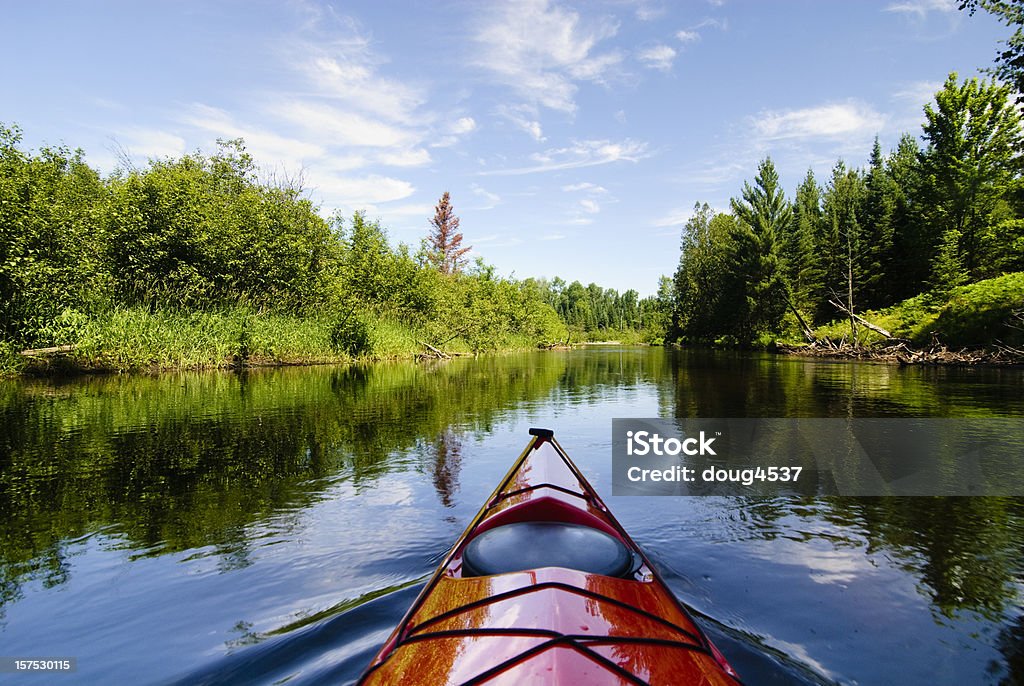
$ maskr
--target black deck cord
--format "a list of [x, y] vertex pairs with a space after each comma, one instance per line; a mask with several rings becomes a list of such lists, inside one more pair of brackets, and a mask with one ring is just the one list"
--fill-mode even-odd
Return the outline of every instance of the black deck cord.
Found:
[[584, 646], [580, 646], [571, 640], [571, 636], [562, 636], [537, 645], [489, 669], [466, 681], [462, 682], [461, 686], [473, 686], [484, 683], [507, 669], [527, 660], [531, 657], [561, 643], [568, 643], [593, 660], [630, 682], [639, 686], [650, 686], [649, 682], [644, 680], [612, 661]]
[[[545, 590], [550, 588], [564, 590], [577, 595], [612, 604], [671, 628], [695, 642], [700, 647], [708, 649], [709, 645], [698, 635], [672, 622], [640, 608], [635, 607], [617, 599], [598, 593], [559, 582], [545, 582], [507, 591], [496, 595], [470, 602], [434, 616], [409, 629], [405, 637], [408, 638], [427, 627], [449, 618], [473, 609], [538, 590]], [[398, 641], [396, 648], [404, 642]]]

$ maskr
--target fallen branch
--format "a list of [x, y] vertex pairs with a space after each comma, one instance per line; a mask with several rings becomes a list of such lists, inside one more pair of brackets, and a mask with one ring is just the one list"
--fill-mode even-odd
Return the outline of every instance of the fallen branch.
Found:
[[439, 349], [433, 346], [428, 343], [421, 341], [415, 341], [422, 345], [437, 355], [437, 357], [445, 359], [451, 359], [451, 355], [450, 355]]
[[22, 350], [19, 354], [23, 356], [33, 357], [65, 353], [73, 351], [77, 348], [77, 345], [73, 344], [44, 348]]
[[892, 334], [886, 330], [870, 322], [856, 314], [851, 312], [842, 304], [830, 298], [829, 303], [848, 315], [867, 328], [879, 334], [888, 339], [893, 338]]

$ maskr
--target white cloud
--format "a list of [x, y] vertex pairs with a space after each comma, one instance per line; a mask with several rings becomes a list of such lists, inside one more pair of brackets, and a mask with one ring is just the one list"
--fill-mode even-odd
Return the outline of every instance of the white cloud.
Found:
[[268, 111], [285, 121], [302, 129], [326, 143], [349, 146], [383, 147], [404, 146], [419, 142], [420, 134], [404, 127], [393, 126], [382, 121], [362, 114], [324, 104], [295, 100], [273, 103], [268, 107]]
[[699, 32], [692, 30], [685, 30], [685, 29], [677, 32], [676, 36], [679, 41], [683, 43], [689, 43], [699, 41], [701, 37]]
[[923, 18], [932, 12], [948, 13], [957, 11], [957, 4], [956, 0], [906, 0], [891, 4], [884, 8], [884, 11], [915, 15], [920, 18]]
[[484, 206], [475, 209], [483, 210], [492, 209], [501, 201], [501, 197], [494, 193], [488, 191], [477, 184], [471, 184], [470, 188], [473, 194], [480, 198], [485, 202]]
[[541, 237], [540, 240], [545, 241], [564, 240], [567, 236], [563, 234], [556, 233], [554, 234], [548, 234]]
[[475, 121], [472, 117], [462, 117], [455, 122], [450, 128], [451, 132], [456, 135], [460, 135], [472, 132], [478, 127]]
[[376, 159], [382, 164], [395, 167], [414, 167], [421, 166], [431, 163], [431, 158], [429, 152], [422, 148], [412, 148], [388, 151], [381, 153]]
[[638, 58], [643, 62], [646, 67], [666, 72], [671, 70], [673, 61], [677, 54], [675, 50], [667, 45], [660, 44], [648, 48], [642, 49], [638, 54]]
[[907, 85], [892, 94], [893, 99], [905, 101], [909, 102], [910, 104], [923, 106], [934, 98], [935, 93], [942, 89], [943, 83], [936, 81], [918, 81]]
[[310, 167], [307, 171], [307, 177], [310, 188], [327, 198], [334, 204], [356, 208], [404, 199], [415, 192], [414, 186], [406, 181], [375, 174], [358, 177], [338, 176], [317, 167]]
[[119, 131], [115, 136], [115, 141], [123, 147], [127, 153], [135, 157], [148, 158], [180, 157], [186, 152], [185, 140], [181, 137], [161, 130], [138, 127], [132, 127]]
[[607, 189], [601, 186], [588, 182], [584, 182], [580, 183], [562, 186], [561, 190], [568, 192], [574, 192], [585, 191], [593, 193], [607, 193]]
[[574, 141], [570, 147], [550, 149], [542, 153], [537, 153], [529, 157], [537, 164], [531, 166], [481, 172], [481, 175], [517, 175], [558, 170], [595, 166], [621, 161], [629, 161], [636, 162], [649, 156], [646, 143], [627, 139], [620, 142], [601, 140]]
[[328, 97], [343, 103], [350, 108], [359, 110], [393, 122], [406, 123], [421, 123], [421, 117], [415, 110], [426, 101], [422, 89], [385, 77], [377, 72], [366, 40], [347, 41], [331, 52], [316, 46], [305, 46], [308, 55], [296, 65], [316, 90], [318, 95]]
[[[653, 221], [651, 225], [658, 228], [673, 227], [682, 227], [693, 217], [694, 213], [693, 207], [683, 209], [677, 208], [671, 210], [657, 219]], [[716, 208], [712, 208], [713, 214], [721, 214], [730, 212], [728, 210]], [[658, 235], [673, 235], [677, 233], [676, 231], [662, 233]]]
[[497, 114], [501, 116], [520, 129], [531, 135], [537, 141], [542, 143], [545, 139], [540, 122], [536, 119], [537, 113], [536, 108], [528, 105], [510, 106], [501, 105], [497, 109]]
[[761, 137], [769, 140], [826, 137], [841, 137], [857, 134], [876, 132], [884, 126], [886, 118], [866, 104], [851, 101], [844, 103], [830, 104], [802, 109], [782, 111], [764, 111], [752, 119], [753, 128]]
[[604, 18], [584, 23], [576, 12], [553, 5], [547, 0], [520, 0], [516, 2], [498, 3], [482, 22], [475, 37], [481, 48], [478, 65], [491, 72], [498, 82], [511, 88], [527, 102], [563, 112], [575, 112], [575, 81], [602, 81], [609, 71], [621, 62], [622, 56], [614, 51], [600, 53], [595, 50], [600, 41], [616, 35], [618, 27], [614, 21]]
[[693, 215], [693, 209], [674, 209], [653, 222], [652, 225], [659, 228], [681, 226], [685, 224]]
[[202, 104], [195, 104], [178, 117], [181, 122], [206, 132], [220, 138], [243, 138], [249, 151], [258, 162], [274, 162], [294, 167], [303, 165], [304, 160], [322, 157], [326, 151], [321, 145], [296, 138], [282, 136], [259, 128], [237, 123], [230, 114], [221, 109]]
[[591, 199], [584, 199], [579, 202], [580, 208], [582, 211], [588, 214], [596, 214], [600, 212], [600, 205], [595, 201]]

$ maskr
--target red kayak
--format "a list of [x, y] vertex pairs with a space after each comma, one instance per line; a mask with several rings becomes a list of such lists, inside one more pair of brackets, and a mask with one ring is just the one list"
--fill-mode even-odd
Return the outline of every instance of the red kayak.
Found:
[[361, 678], [360, 684], [654, 684], [735, 686], [740, 683], [734, 670], [706, 637], [556, 441], [550, 430], [531, 429], [531, 442], [452, 549]]

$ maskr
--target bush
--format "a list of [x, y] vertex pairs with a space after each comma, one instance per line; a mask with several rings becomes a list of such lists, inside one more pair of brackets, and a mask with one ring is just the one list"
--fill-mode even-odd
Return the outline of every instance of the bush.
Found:
[[948, 302], [941, 308], [932, 329], [928, 331], [919, 330], [915, 339], [919, 342], [929, 339], [932, 330], [936, 331], [941, 341], [953, 347], [973, 347], [992, 344], [997, 341], [1012, 345], [1018, 345], [1024, 342], [1024, 323], [1017, 318], [1024, 309], [1024, 272], [1018, 272], [956, 288], [950, 294]]
[[332, 346], [336, 351], [345, 353], [351, 356], [370, 355], [372, 351], [370, 328], [366, 321], [359, 315], [349, 313], [332, 326], [330, 337]]

